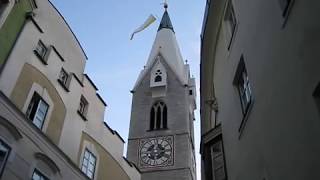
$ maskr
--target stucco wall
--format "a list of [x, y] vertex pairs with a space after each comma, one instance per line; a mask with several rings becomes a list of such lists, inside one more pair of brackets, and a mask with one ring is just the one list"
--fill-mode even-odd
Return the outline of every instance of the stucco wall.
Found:
[[[215, 51], [213, 75], [214, 81], [214, 91], [219, 103], [218, 119], [222, 122], [222, 131], [225, 151], [228, 179], [234, 180], [249, 179], [320, 179], [317, 169], [320, 157], [318, 153], [320, 146], [317, 142], [320, 136], [319, 126], [320, 128], [319, 113], [314, 98], [312, 94], [320, 80], [319, 61], [320, 54], [318, 50], [320, 37], [318, 32], [320, 25], [317, 21], [319, 14], [320, 3], [315, 1], [309, 2], [295, 0], [286, 23], [282, 16], [278, 1], [252, 1], [243, 2], [233, 1], [236, 17], [238, 21], [238, 25], [230, 51], [227, 51], [224, 26], [220, 30]], [[243, 54], [246, 67], [254, 96], [254, 103], [241, 135], [238, 130], [242, 119], [241, 105], [237, 90], [233, 83], [235, 72], [242, 54]], [[213, 86], [209, 82], [206, 86]]]
[[[1, 93], [0, 96], [0, 139], [6, 143], [11, 149], [9, 156], [2, 175], [0, 179], [7, 180], [13, 180], [30, 179], [35, 168], [36, 168], [49, 178], [54, 180], [63, 179], [87, 179], [80, 171], [58, 148], [58, 147], [51, 142], [28, 120], [25, 117], [15, 105]], [[43, 153], [54, 162], [58, 169], [56, 173], [47, 162], [35, 157], [35, 153]], [[12, 124], [15, 129], [20, 135], [17, 139], [12, 132], [15, 132], [3, 125], [4, 121], [7, 121]]]
[[97, 152], [96, 156], [98, 156], [98, 164], [99, 162], [97, 169], [95, 170], [96, 174], [95, 180], [113, 179], [122, 180], [130, 180], [129, 176], [126, 173], [122, 168], [117, 160], [113, 158], [111, 154], [103, 148], [100, 144], [87, 134], [86, 133], [82, 133], [81, 138], [81, 142], [79, 152], [78, 161], [80, 165], [81, 163], [83, 158], [81, 155], [82, 150], [86, 148], [85, 144], [84, 143], [85, 141], [89, 142], [89, 144], [93, 145]]
[[66, 113], [66, 108], [61, 98], [55, 88], [46, 77], [39, 71], [34, 67], [29, 64], [25, 64], [22, 70], [15, 87], [11, 95], [10, 99], [15, 103], [18, 108], [22, 110], [24, 105], [28, 103], [27, 98], [33, 84], [33, 83], [37, 83], [43, 88], [45, 88], [48, 93], [48, 95], [52, 100], [54, 102], [53, 106], [48, 108], [52, 108], [52, 112], [50, 117], [45, 119], [49, 122], [45, 132], [54, 143], [58, 144], [60, 139], [62, 128], [63, 127]]

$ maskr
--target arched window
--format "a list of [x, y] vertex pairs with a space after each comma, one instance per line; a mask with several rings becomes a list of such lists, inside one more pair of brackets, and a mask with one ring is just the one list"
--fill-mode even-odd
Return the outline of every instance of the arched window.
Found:
[[155, 74], [156, 75], [154, 81], [155, 82], [161, 82], [162, 80], [162, 74], [161, 70], [158, 69]]
[[166, 129], [167, 127], [167, 108], [164, 102], [156, 102], [152, 107], [150, 113], [150, 130]]
[[154, 81], [157, 82], [161, 82], [162, 81], [162, 77], [159, 75], [156, 76]]

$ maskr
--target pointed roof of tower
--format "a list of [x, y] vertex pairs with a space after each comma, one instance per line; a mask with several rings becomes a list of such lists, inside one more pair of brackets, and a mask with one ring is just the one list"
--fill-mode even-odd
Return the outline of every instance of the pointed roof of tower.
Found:
[[173, 28], [169, 15], [167, 11], [167, 6], [165, 6], [165, 11], [162, 18], [156, 37], [154, 42], [147, 62], [144, 69], [140, 73], [138, 78], [134, 86], [133, 90], [135, 90], [145, 76], [152, 68], [158, 58], [156, 56], [162, 56], [165, 62], [175, 74], [179, 80], [183, 85], [188, 84], [188, 71], [184, 63]]
[[164, 28], [171, 29], [174, 33], [174, 31], [169, 15], [166, 9], [162, 17], [158, 30], [159, 31]]

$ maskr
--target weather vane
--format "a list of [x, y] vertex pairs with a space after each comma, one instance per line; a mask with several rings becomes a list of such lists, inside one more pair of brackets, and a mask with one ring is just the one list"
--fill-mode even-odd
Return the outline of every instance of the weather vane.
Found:
[[164, 0], [164, 3], [160, 3], [164, 5], [165, 10], [167, 10], [168, 6], [167, 0]]

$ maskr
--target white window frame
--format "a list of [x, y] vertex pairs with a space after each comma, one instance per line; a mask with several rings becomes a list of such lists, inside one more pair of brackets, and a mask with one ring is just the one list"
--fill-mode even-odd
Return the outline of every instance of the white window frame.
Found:
[[[34, 92], [31, 99], [27, 109], [27, 111], [26, 113], [29, 119], [32, 120], [33, 124], [41, 130], [42, 130], [46, 117], [48, 113], [49, 108], [49, 104], [45, 101], [43, 99], [37, 92]], [[30, 104], [35, 102], [33, 102], [32, 102], [34, 97], [36, 94], [40, 97], [39, 101], [36, 102], [38, 104]], [[37, 106], [35, 113], [33, 117], [34, 118], [30, 117], [31, 113], [31, 112], [34, 108], [34, 106]], [[41, 108], [46, 107], [45, 112], [42, 112], [44, 109]], [[40, 113], [44, 114], [41, 117]], [[37, 123], [39, 122], [40, 124]], [[31, 118], [33, 119], [30, 119]]]
[[[97, 157], [90, 151], [86, 148], [85, 149], [83, 155], [81, 169], [82, 172], [87, 175], [90, 179], [94, 179], [95, 175], [96, 168], [97, 162]], [[92, 168], [92, 169], [90, 168], [91, 166]]]

